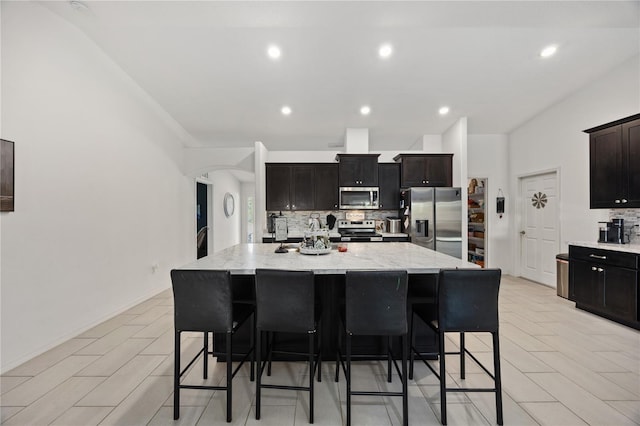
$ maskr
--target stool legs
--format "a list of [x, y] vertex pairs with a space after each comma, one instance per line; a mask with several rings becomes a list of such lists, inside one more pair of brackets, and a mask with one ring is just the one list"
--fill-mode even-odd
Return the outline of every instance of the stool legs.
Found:
[[226, 409], [227, 413], [226, 420], [227, 422], [231, 422], [232, 418], [232, 381], [233, 377], [232, 366], [232, 333], [227, 331], [226, 336], [226, 344], [227, 348], [226, 365], [226, 381], [227, 391], [226, 389], [227, 397], [227, 405]]
[[392, 383], [392, 371], [391, 373], [392, 365], [392, 358], [391, 354], [392, 348], [392, 340], [391, 336], [387, 336], [387, 379], [388, 383]]
[[208, 332], [204, 332], [203, 347], [203, 379], [207, 379], [208, 377], [208, 364], [209, 344], [209, 339], [208, 341], [209, 334]]
[[500, 360], [499, 349], [499, 343], [498, 332], [492, 333], [494, 354], [494, 376], [496, 391], [496, 401], [497, 423], [499, 425], [503, 425], [502, 395], [501, 378]]
[[464, 332], [460, 332], [460, 375], [461, 379], [465, 380], [465, 336]]
[[256, 377], [256, 398], [255, 419], [260, 421], [260, 412], [261, 390], [261, 378], [263, 369], [262, 366], [262, 343], [261, 341], [262, 333], [259, 329], [256, 332], [256, 362], [257, 366]]
[[439, 366], [440, 382], [441, 416], [441, 421], [442, 425], [447, 425], [446, 406], [446, 379], [445, 356], [445, 336], [443, 332], [438, 333], [439, 343]]
[[314, 360], [315, 356], [314, 345], [315, 333], [309, 333], [309, 393], [309, 405], [309, 423], [313, 424], [314, 420], [314, 381], [315, 377], [314, 372]]
[[[403, 426], [408, 426], [408, 391], [407, 368], [407, 352], [408, 348], [406, 335], [401, 337], [402, 353], [402, 381], [403, 403]], [[388, 382], [391, 382], [390, 377]]]
[[179, 405], [180, 397], [179, 393], [180, 371], [180, 355], [181, 345], [180, 338], [181, 334], [180, 331], [175, 331], [174, 338], [175, 341], [174, 346], [174, 420], [179, 419]]
[[347, 398], [346, 402], [347, 420], [346, 425], [349, 426], [351, 425], [351, 362], [352, 338], [347, 332], [346, 339], [346, 388]]

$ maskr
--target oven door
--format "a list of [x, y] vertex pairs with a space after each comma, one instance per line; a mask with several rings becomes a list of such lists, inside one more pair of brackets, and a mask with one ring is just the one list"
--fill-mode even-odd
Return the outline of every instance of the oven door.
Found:
[[378, 201], [379, 189], [378, 187], [340, 187], [339, 198], [339, 209], [378, 209], [379, 205]]

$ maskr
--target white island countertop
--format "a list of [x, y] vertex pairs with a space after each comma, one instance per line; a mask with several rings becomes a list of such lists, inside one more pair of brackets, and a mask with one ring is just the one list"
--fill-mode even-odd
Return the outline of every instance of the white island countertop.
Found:
[[[407, 238], [409, 234], [403, 233], [397, 233], [377, 232], [384, 238]], [[292, 239], [296, 238], [303, 238], [305, 233], [299, 232], [289, 232], [287, 237]], [[341, 234], [335, 231], [331, 231], [328, 236], [331, 238], [340, 238]], [[274, 233], [263, 233], [263, 238], [274, 238]]]
[[220, 269], [229, 270], [233, 274], [254, 274], [257, 268], [287, 269], [294, 270], [311, 270], [318, 274], [343, 274], [348, 270], [407, 270], [409, 274], [436, 273], [441, 269], [450, 268], [478, 268], [478, 265], [410, 243], [400, 242], [390, 242], [388, 243], [347, 243], [347, 252], [338, 252], [336, 243], [330, 253], [322, 255], [304, 255], [294, 249], [295, 244], [288, 244], [290, 251], [282, 254], [274, 253], [279, 244], [238, 244], [183, 266], [182, 269]]
[[640, 254], [640, 244], [617, 244], [609, 243], [587, 242], [569, 242], [569, 245], [600, 249], [603, 250], [607, 250], [623, 252], [638, 254]]

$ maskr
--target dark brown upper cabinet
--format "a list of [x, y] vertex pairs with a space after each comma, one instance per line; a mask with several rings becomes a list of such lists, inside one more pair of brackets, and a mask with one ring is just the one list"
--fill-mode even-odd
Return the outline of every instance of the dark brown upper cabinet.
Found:
[[14, 211], [14, 186], [15, 174], [14, 170], [15, 152], [15, 146], [14, 142], [0, 139], [0, 210], [5, 212]]
[[314, 209], [319, 210], [338, 210], [339, 194], [338, 189], [339, 185], [338, 172], [338, 164], [330, 163], [325, 164], [315, 164], [315, 198]]
[[399, 154], [393, 159], [401, 164], [401, 187], [405, 188], [412, 187], [452, 187], [452, 162], [453, 154]]
[[356, 186], [369, 187], [378, 187], [378, 160], [379, 154], [337, 154], [336, 159], [338, 160], [339, 178], [339, 186], [344, 187], [352, 187]]
[[635, 208], [640, 207], [640, 113], [620, 120], [585, 130], [589, 134], [590, 164], [590, 208]]
[[400, 164], [396, 163], [378, 163], [379, 189], [379, 209], [392, 210], [399, 209], [400, 195]]
[[272, 163], [266, 165], [266, 206], [268, 211], [285, 210], [313, 210], [315, 197], [315, 171], [313, 165], [307, 164], [288, 164]]

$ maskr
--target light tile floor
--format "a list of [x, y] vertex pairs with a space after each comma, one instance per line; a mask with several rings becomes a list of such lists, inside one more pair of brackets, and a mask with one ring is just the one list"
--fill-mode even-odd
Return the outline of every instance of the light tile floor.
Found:
[[[175, 423], [172, 418], [172, 378], [173, 368], [172, 293], [168, 290], [31, 360], [0, 377], [0, 422], [4, 425], [206, 425], [225, 424], [225, 393], [220, 391], [182, 390], [181, 418]], [[640, 425], [640, 332], [573, 308], [573, 303], [556, 296], [554, 289], [505, 275], [500, 292], [500, 305], [504, 420], [506, 425]], [[308, 425], [308, 394], [265, 389], [261, 421], [255, 421], [254, 387], [244, 368], [234, 380], [233, 425]], [[439, 425], [440, 414], [438, 382], [424, 365], [416, 363], [415, 379], [409, 383], [410, 425]], [[333, 380], [333, 363], [324, 363], [322, 384], [316, 384], [315, 425], [344, 425], [345, 409], [344, 379], [337, 384]], [[474, 393], [470, 394], [450, 394], [447, 406], [450, 425], [496, 424], [493, 394]], [[401, 407], [399, 398], [373, 397], [354, 397], [353, 425], [401, 425]], [[382, 363], [366, 362], [354, 366], [354, 387], [397, 389], [399, 380], [387, 384]], [[272, 379], [306, 382], [308, 373], [304, 363], [275, 363]], [[469, 335], [467, 346], [487, 365], [491, 366], [491, 341], [489, 335]], [[466, 386], [487, 386], [487, 376], [469, 360]], [[186, 333], [183, 338], [184, 360], [199, 349], [201, 337]], [[211, 361], [212, 370], [208, 384], [224, 380], [224, 366]], [[448, 381], [460, 383], [456, 359], [448, 361]], [[188, 374], [189, 383], [202, 383], [200, 362]], [[457, 346], [456, 336], [450, 336], [448, 350]]]

